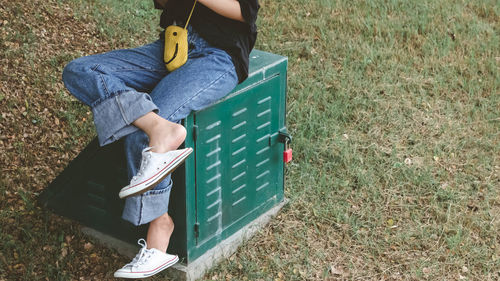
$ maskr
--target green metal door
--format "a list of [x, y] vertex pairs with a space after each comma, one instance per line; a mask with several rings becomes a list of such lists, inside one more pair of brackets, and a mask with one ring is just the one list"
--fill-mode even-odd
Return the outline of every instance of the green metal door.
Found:
[[247, 224], [245, 217], [276, 196], [277, 192], [283, 188], [283, 179], [282, 144], [271, 142], [271, 136], [276, 134], [285, 124], [278, 124], [284, 121], [282, 115], [284, 91], [280, 90], [281, 81], [278, 74], [233, 95], [222, 103], [217, 104], [207, 109], [196, 113], [194, 122], [197, 127], [195, 144], [196, 148], [196, 218], [198, 226], [198, 235], [197, 242], [198, 246], [213, 238], [219, 240], [224, 230], [235, 224]]

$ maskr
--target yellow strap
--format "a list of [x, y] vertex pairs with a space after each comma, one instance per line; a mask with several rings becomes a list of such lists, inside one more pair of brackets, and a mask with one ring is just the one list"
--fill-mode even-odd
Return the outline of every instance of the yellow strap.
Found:
[[195, 0], [189, 16], [185, 25], [184, 29], [186, 29], [188, 25], [189, 22], [194, 10], [195, 6], [197, 2], [197, 0]]

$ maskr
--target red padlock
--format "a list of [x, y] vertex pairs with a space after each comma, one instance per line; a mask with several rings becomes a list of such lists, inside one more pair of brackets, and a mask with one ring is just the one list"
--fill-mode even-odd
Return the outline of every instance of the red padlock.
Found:
[[292, 150], [288, 145], [288, 141], [286, 141], [285, 144], [285, 151], [283, 153], [283, 159], [284, 163], [289, 163], [292, 159]]

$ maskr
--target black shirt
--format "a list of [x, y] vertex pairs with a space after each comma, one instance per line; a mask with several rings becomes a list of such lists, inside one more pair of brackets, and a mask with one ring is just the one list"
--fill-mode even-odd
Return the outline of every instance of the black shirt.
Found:
[[[260, 7], [258, 0], [239, 0], [242, 15], [245, 22], [238, 21], [227, 18], [216, 13], [202, 4], [197, 3], [189, 24], [195, 29], [198, 34], [204, 38], [207, 42], [216, 47], [226, 51], [231, 57], [237, 73], [238, 77], [240, 83], [248, 77], [249, 54], [254, 46], [256, 40], [257, 34], [256, 20], [258, 11]], [[192, 8], [194, 0], [169, 0], [163, 10], [160, 23], [161, 27], [165, 28], [173, 23], [175, 19], [177, 23], [184, 23], [187, 19]], [[155, 2], [155, 8], [162, 9], [160, 5]]]

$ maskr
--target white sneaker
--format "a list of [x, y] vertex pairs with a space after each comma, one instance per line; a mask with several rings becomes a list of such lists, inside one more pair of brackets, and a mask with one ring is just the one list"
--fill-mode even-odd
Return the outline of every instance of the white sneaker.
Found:
[[147, 147], [142, 152], [142, 159], [140, 168], [138, 174], [132, 178], [130, 184], [119, 191], [119, 197], [123, 198], [143, 193], [151, 189], [165, 178], [169, 174], [175, 170], [189, 156], [193, 150], [192, 148], [187, 148], [169, 151], [165, 153], [156, 153], [151, 151], [151, 147]]
[[143, 239], [139, 239], [138, 244], [143, 246], [138, 253], [131, 262], [127, 264], [123, 267], [115, 272], [114, 275], [115, 278], [142, 278], [149, 277], [175, 264], [178, 260], [178, 256], [164, 253], [154, 248], [147, 249], [147, 242]]

